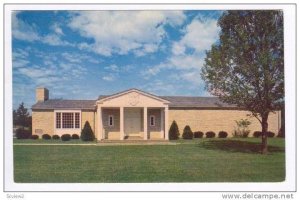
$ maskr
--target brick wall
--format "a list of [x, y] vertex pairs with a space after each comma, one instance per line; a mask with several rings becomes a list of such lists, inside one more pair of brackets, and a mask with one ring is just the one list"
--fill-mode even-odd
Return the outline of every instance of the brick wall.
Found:
[[53, 135], [54, 133], [54, 111], [40, 110], [38, 111], [33, 111], [32, 114], [32, 134], [35, 134], [41, 136], [42, 134], [46, 134]]
[[[206, 132], [209, 131], [214, 131], [217, 135], [219, 131], [224, 131], [228, 132], [228, 136], [232, 136], [233, 131], [236, 126], [235, 120], [247, 119], [252, 123], [249, 127], [250, 131], [251, 131], [250, 135], [251, 137], [254, 131], [261, 131], [261, 126], [259, 122], [256, 118], [246, 116], [251, 113], [247, 111], [229, 110], [218, 110], [186, 109], [174, 109], [170, 108], [169, 113], [169, 127], [172, 123], [174, 119], [177, 122], [179, 129], [181, 135], [186, 124], [190, 126], [193, 132], [198, 131]], [[269, 130], [274, 132], [277, 136], [280, 126], [280, 112], [270, 114], [268, 122], [269, 124]]]

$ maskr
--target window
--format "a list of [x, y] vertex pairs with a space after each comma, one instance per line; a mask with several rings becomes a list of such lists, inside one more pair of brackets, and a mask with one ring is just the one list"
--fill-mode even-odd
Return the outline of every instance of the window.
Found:
[[110, 126], [114, 126], [113, 121], [114, 121], [113, 116], [114, 115], [109, 115], [108, 122], [109, 127]]
[[73, 128], [74, 126], [74, 124], [73, 113], [62, 113], [62, 128]]
[[79, 113], [75, 113], [75, 128], [80, 128], [80, 117]]
[[156, 116], [152, 115], [150, 117], [150, 126], [155, 126], [155, 117]]
[[56, 124], [56, 128], [59, 129], [79, 129], [80, 127], [80, 113], [78, 112], [57, 112], [56, 115], [56, 121], [55, 119]]
[[56, 113], [56, 128], [59, 129], [61, 128], [61, 113], [59, 112], [60, 113]]

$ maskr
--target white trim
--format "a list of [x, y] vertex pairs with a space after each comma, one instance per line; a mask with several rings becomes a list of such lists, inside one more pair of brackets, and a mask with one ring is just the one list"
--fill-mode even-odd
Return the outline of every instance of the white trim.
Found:
[[[108, 125], [109, 127], [113, 127], [114, 125], [114, 115], [108, 115]], [[110, 118], [112, 118], [111, 122], [112, 120], [112, 124], [110, 124]]]
[[156, 100], [163, 102], [165, 104], [169, 104], [170, 102], [166, 100], [151, 94], [135, 89], [131, 89], [129, 90], [128, 90], [114, 94], [112, 95], [99, 100], [97, 100], [96, 104], [99, 103], [103, 103], [105, 101], [115, 98], [119, 97], [132, 92], [136, 92], [140, 94]]
[[[154, 127], [156, 125], [155, 120], [155, 115], [150, 115], [149, 120], [150, 118], [150, 123], [149, 123], [151, 127]], [[151, 120], [153, 117], [153, 123], [152, 125]]]

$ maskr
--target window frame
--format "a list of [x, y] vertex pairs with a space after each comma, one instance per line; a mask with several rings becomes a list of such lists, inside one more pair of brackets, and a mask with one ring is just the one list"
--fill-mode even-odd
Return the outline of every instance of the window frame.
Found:
[[[81, 124], [81, 118], [82, 114], [81, 110], [55, 110], [54, 113], [54, 129], [57, 130], [80, 130], [82, 125]], [[72, 124], [73, 122], [73, 124], [72, 128], [64, 128], [63, 125], [63, 113], [72, 113], [73, 115]], [[79, 120], [78, 118], [79, 122], [79, 127], [76, 128], [76, 113], [80, 114], [79, 115]], [[57, 121], [58, 123], [57, 114], [60, 113], [59, 116], [60, 114], [60, 128], [57, 128]]]
[[[155, 122], [155, 115], [150, 115], [149, 119], [150, 117], [150, 123], [149, 123], [151, 127], [154, 127], [156, 123]], [[152, 123], [153, 121], [153, 125]], [[153, 120], [152, 121], [152, 119], [153, 119]]]

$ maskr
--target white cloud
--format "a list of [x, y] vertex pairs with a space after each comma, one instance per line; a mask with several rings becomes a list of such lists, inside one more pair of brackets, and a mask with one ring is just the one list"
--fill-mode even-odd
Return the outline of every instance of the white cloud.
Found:
[[29, 55], [28, 52], [25, 50], [21, 49], [17, 48], [19, 49], [14, 49], [12, 53], [13, 68], [19, 68], [27, 66], [28, 63], [29, 65], [28, 56]]
[[37, 33], [36, 29], [34, 25], [31, 25], [23, 21], [18, 19], [17, 16], [19, 12], [13, 12], [12, 15], [12, 36], [17, 39], [31, 42], [35, 41], [40, 40], [40, 36]]
[[56, 34], [49, 34], [45, 36], [40, 40], [40, 42], [53, 46], [71, 46], [73, 45], [68, 42], [61, 40], [60, 36], [59, 36]]
[[79, 32], [81, 36], [88, 38], [94, 39], [95, 42], [91, 44], [83, 43], [79, 45], [79, 48], [88, 50], [105, 56], [109, 56], [113, 54], [121, 54], [119, 55], [127, 54], [132, 51], [140, 56], [157, 51], [159, 46], [166, 34], [164, 29], [164, 25], [168, 24], [172, 26], [181, 25], [185, 19], [185, 15], [180, 11], [82, 11], [78, 12], [73, 12], [73, 16], [69, 23], [69, 27]]
[[119, 72], [120, 71], [118, 66], [114, 64], [109, 66], [104, 67], [104, 69], [115, 72]]
[[183, 55], [185, 53], [185, 49], [186, 49], [184, 45], [183, 45], [178, 42], [174, 42], [173, 45], [172, 49], [172, 53], [175, 55]]
[[54, 33], [50, 33], [44, 36], [39, 34], [35, 24], [30, 24], [17, 17], [17, 16], [19, 12], [13, 12], [12, 15], [12, 36], [16, 39], [31, 42], [39, 42], [53, 46], [75, 46], [75, 45], [61, 39], [61, 37], [63, 34], [62, 30], [55, 24], [50, 27], [50, 29], [54, 31]]
[[188, 25], [186, 27], [183, 31], [184, 35], [181, 39], [180, 41], [176, 42], [173, 43], [172, 51], [174, 55], [183, 55], [185, 52], [186, 48], [190, 48], [194, 50], [199, 53], [209, 49], [210, 48], [212, 44], [216, 42], [218, 38], [220, 29], [217, 25], [217, 20], [213, 19], [207, 19], [203, 20], [196, 18]]
[[56, 23], [54, 23], [51, 27], [51, 28], [56, 34], [60, 35], [64, 35], [64, 34], [60, 26]]
[[176, 86], [170, 83], [164, 82], [166, 81], [158, 80], [154, 80], [142, 86], [142, 89], [148, 92], [158, 95], [164, 95], [166, 94], [171, 95], [175, 94], [176, 90]]
[[106, 75], [101, 78], [106, 81], [114, 81], [116, 77], [114, 76], [116, 75], [110, 74]]
[[142, 71], [142, 74], [146, 79], [150, 77], [148, 76], [152, 76], [157, 74], [163, 69], [168, 69], [179, 70], [183, 71], [182, 74], [185, 71], [187, 71], [195, 69], [200, 69], [203, 65], [203, 57], [202, 57], [198, 54], [194, 54], [190, 55], [184, 55], [172, 56], [166, 60], [166, 61], [154, 66], [150, 66], [145, 70]]
[[99, 64], [101, 61], [101, 59], [96, 59], [93, 57], [85, 54], [72, 52], [73, 53], [68, 52], [64, 52], [63, 54], [62, 52], [62, 57], [69, 62], [74, 63], [84, 63], [91, 62], [89, 63]]

